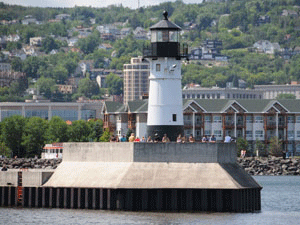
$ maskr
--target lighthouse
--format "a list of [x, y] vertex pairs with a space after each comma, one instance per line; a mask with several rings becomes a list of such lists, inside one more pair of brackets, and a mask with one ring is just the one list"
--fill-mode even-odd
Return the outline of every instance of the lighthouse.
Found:
[[163, 14], [164, 19], [151, 27], [150, 26], [151, 36], [151, 44], [143, 49], [143, 57], [148, 59], [150, 63], [149, 90], [148, 110], [147, 127], [147, 134], [153, 137], [156, 133], [161, 137], [165, 134], [167, 134], [171, 141], [175, 141], [177, 136], [183, 133], [183, 120], [182, 103], [181, 72], [181, 58], [187, 58], [188, 48], [186, 44], [180, 44], [180, 32], [181, 28], [168, 20], [168, 14], [165, 10]]

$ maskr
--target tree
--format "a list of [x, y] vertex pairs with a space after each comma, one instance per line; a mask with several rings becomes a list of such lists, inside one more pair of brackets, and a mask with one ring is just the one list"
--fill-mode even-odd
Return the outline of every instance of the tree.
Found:
[[103, 132], [103, 122], [102, 120], [90, 119], [88, 122], [88, 126], [89, 126], [91, 131], [89, 136], [89, 140], [90, 139], [97, 142], [98, 141], [100, 141], [100, 137], [102, 136]]
[[14, 57], [11, 63], [12, 69], [15, 71], [21, 72], [22, 70], [23, 63], [21, 59], [18, 57]]
[[39, 117], [33, 117], [29, 118], [25, 125], [24, 130], [24, 134], [22, 137], [22, 143], [24, 146], [26, 150], [26, 156], [29, 157], [33, 157], [36, 155], [41, 155], [41, 153], [46, 141], [46, 133], [48, 125], [46, 120]]
[[48, 124], [47, 135], [46, 135], [48, 144], [49, 143], [58, 142], [67, 142], [69, 138], [68, 133], [68, 126], [64, 120], [61, 117], [55, 116], [53, 117], [52, 117]]
[[258, 156], [262, 156], [264, 157], [268, 156], [268, 151], [264, 144], [260, 141], [258, 140], [256, 140], [256, 150], [258, 154]]
[[284, 99], [296, 99], [296, 96], [293, 94], [283, 93], [279, 93], [281, 94], [278, 94], [276, 98], [277, 100]]
[[53, 37], [47, 36], [42, 42], [42, 50], [46, 52], [48, 54], [51, 50], [59, 48], [58, 47], [58, 46]]
[[111, 73], [107, 76], [105, 82], [110, 94], [115, 95], [119, 95], [123, 93], [123, 82], [122, 77], [121, 79], [118, 75]]
[[80, 79], [78, 86], [77, 94], [80, 96], [84, 96], [90, 98], [94, 95], [98, 95], [99, 93], [99, 89], [98, 85], [95, 81], [91, 81], [89, 78], [85, 78], [81, 80]]
[[276, 156], [277, 157], [282, 156], [283, 151], [282, 146], [282, 140], [279, 140], [278, 137], [272, 137], [270, 140], [269, 151], [272, 156]]
[[52, 95], [57, 89], [55, 81], [51, 78], [48, 78], [42, 77], [38, 79], [36, 83], [36, 86], [40, 93], [41, 94], [47, 98], [47, 99], [51, 99]]
[[242, 137], [239, 137], [237, 140], [237, 155], [240, 156], [241, 150], [246, 150], [247, 152], [249, 144], [247, 140]]
[[22, 157], [26, 154], [22, 145], [22, 139], [24, 131], [25, 122], [25, 118], [21, 116], [17, 115], [15, 115], [10, 117], [5, 118], [3, 122], [2, 123], [2, 135], [4, 144], [10, 149], [12, 150], [12, 154], [17, 156]]
[[100, 141], [103, 142], [109, 142], [110, 141], [111, 133], [108, 128], [106, 129], [105, 130], [100, 138]]
[[10, 157], [12, 152], [11, 149], [6, 146], [4, 142], [0, 142], [0, 155], [7, 157]]
[[74, 142], [88, 142], [89, 140], [90, 132], [91, 132], [90, 128], [84, 120], [76, 120], [78, 121], [74, 121], [71, 126], [68, 127], [69, 137], [70, 137], [69, 141]]

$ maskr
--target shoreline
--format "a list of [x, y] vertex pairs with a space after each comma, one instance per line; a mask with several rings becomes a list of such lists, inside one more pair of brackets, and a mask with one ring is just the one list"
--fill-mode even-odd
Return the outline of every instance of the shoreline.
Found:
[[[278, 176], [287, 175], [300, 175], [300, 158], [292, 158], [284, 159], [281, 157], [246, 157], [244, 158], [237, 158], [237, 162], [248, 174], [257, 176], [264, 175]], [[10, 158], [0, 158], [0, 165], [1, 169], [5, 163], [8, 169], [56, 169], [58, 165], [62, 162], [62, 159], [47, 159], [25, 158], [16, 158], [18, 159]]]

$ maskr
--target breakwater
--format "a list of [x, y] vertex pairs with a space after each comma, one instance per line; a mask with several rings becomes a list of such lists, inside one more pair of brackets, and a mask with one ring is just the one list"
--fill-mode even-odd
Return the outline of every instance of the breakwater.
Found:
[[[259, 157], [261, 158], [255, 157], [249, 157], [245, 158], [238, 158], [237, 160], [238, 164], [242, 167], [251, 175], [300, 175], [300, 159], [298, 158], [283, 159], [278, 157]], [[19, 169], [23, 168], [36, 169], [56, 169], [59, 164], [61, 163], [62, 159], [45, 159], [25, 158], [21, 158], [15, 159], [8, 158], [4, 159], [0, 159], [0, 168], [5, 164], [8, 169]]]
[[4, 164], [9, 169], [22, 169], [26, 168], [31, 169], [56, 169], [59, 164], [61, 163], [62, 159], [47, 159], [27, 158], [16, 158], [18, 159], [10, 158], [0, 158], [0, 166], [1, 168]]
[[278, 157], [261, 158], [255, 157], [248, 157], [243, 159], [239, 158], [237, 160], [238, 164], [243, 168], [244, 168], [247, 173], [251, 175], [300, 175], [300, 159], [298, 158], [293, 158], [285, 159]]

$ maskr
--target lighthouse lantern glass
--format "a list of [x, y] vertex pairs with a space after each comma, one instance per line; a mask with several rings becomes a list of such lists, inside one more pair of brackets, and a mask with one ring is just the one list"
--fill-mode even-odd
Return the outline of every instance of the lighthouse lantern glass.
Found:
[[178, 31], [160, 30], [156, 30], [151, 32], [151, 42], [179, 42], [179, 33]]

